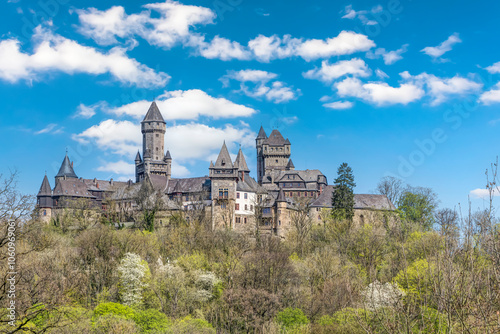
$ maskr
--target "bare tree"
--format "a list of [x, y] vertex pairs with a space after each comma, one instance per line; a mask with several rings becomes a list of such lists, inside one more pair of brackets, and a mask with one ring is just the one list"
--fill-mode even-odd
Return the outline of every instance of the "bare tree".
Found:
[[0, 173], [0, 222], [4, 222], [10, 220], [14, 220], [19, 223], [19, 222], [24, 221], [30, 218], [34, 208], [35, 202], [35, 196], [23, 194], [17, 189], [18, 179], [19, 173], [15, 170], [10, 172], [10, 175], [6, 176]]
[[153, 185], [149, 177], [145, 177], [147, 178], [142, 182], [141, 187], [138, 192], [135, 199], [138, 206], [139, 213], [141, 214], [141, 218], [139, 220], [138, 227], [143, 228], [149, 231], [153, 231], [154, 227], [155, 217], [158, 211], [162, 209], [164, 205], [161, 193], [154, 189]]
[[377, 186], [376, 190], [379, 194], [386, 195], [391, 202], [395, 204], [397, 203], [405, 188], [406, 187], [402, 180], [391, 176], [388, 176], [381, 179]]
[[290, 213], [291, 224], [294, 228], [296, 235], [297, 241], [297, 245], [300, 251], [302, 256], [304, 252], [304, 245], [307, 238], [308, 237], [313, 225], [313, 220], [310, 215], [311, 205], [312, 201], [308, 198], [294, 198], [294, 206]]

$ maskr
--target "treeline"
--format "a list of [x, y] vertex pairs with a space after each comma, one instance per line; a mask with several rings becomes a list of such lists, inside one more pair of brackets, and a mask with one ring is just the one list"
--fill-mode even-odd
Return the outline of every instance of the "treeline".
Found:
[[[408, 187], [396, 179], [386, 178], [379, 185], [379, 191], [388, 195], [397, 205], [397, 219], [391, 222], [383, 212], [378, 220], [362, 223], [326, 214], [324, 224], [292, 229], [285, 241], [271, 236], [237, 234], [230, 230], [212, 231], [200, 223], [179, 220], [167, 228], [155, 228], [153, 232], [137, 229], [117, 229], [112, 225], [101, 223], [91, 228], [63, 229], [57, 224], [42, 224], [27, 218], [27, 212], [19, 209], [24, 205], [32, 205], [7, 182], [13, 201], [2, 201], [0, 221], [12, 218], [26, 221], [18, 227], [16, 246], [16, 319], [13, 326], [9, 324], [7, 251], [8, 243], [7, 225], [3, 223], [0, 263], [3, 280], [0, 294], [1, 332], [59, 333], [396, 333], [500, 333], [500, 230], [492, 206], [486, 210], [462, 213], [451, 209], [437, 210], [437, 197], [429, 189]], [[497, 186], [489, 181], [490, 190]]]

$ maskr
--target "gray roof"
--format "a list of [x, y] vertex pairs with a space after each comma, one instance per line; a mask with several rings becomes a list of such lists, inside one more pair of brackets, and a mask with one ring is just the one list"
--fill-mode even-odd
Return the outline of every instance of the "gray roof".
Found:
[[165, 159], [170, 159], [171, 161], [172, 158], [170, 153], [168, 149], [165, 155]]
[[215, 164], [215, 168], [232, 169], [233, 167], [232, 161], [226, 145], [225, 140], [221, 149]]
[[69, 178], [78, 178], [73, 169], [72, 163], [70, 161], [67, 154], [66, 154], [58, 173], [56, 176], [57, 177], [63, 177], [65, 176]]
[[159, 110], [155, 101], [154, 100], [150, 106], [150, 107], [143, 120], [143, 122], [150, 121], [157, 121], [165, 123], [165, 122], [161, 113]]
[[138, 150], [135, 160], [137, 162], [142, 162], [142, 159], [140, 154]]
[[[395, 207], [385, 195], [367, 194], [355, 194], [354, 197], [355, 203], [354, 208], [357, 209], [385, 210], [389, 210], [391, 211], [396, 209]], [[332, 208], [332, 197], [334, 189], [334, 186], [330, 185], [324, 188], [321, 194], [312, 204], [313, 207], [325, 207]]]
[[182, 193], [199, 193], [205, 190], [209, 191], [210, 181], [209, 176], [200, 177], [177, 179], [170, 179], [167, 185], [166, 192], [167, 194], [171, 194], [179, 192]]
[[242, 178], [240, 174], [237, 185], [237, 191], [250, 192], [257, 192], [259, 188], [259, 186], [257, 182], [251, 177], [250, 176], [248, 172], [244, 172], [244, 178]]
[[59, 180], [56, 185], [53, 192], [53, 196], [81, 197], [86, 198], [96, 198], [90, 192], [87, 186], [83, 180], [79, 179], [68, 179], [64, 180]]
[[284, 138], [281, 134], [277, 129], [274, 129], [269, 136], [266, 141], [266, 143], [272, 146], [281, 146], [286, 144], [290, 144], [291, 143], [287, 140], [289, 139], [285, 140]]
[[291, 168], [295, 168], [295, 167], [291, 159], [289, 159], [289, 160], [286, 167], [289, 169]]
[[52, 192], [51, 188], [47, 175], [45, 175], [43, 180], [42, 184], [38, 193], [38, 196], [43, 196], [43, 195], [47, 196], [51, 196]]
[[282, 188], [279, 191], [277, 199], [276, 197], [276, 202], [285, 202], [287, 201], [285, 196], [284, 193], [283, 189]]
[[267, 139], [267, 136], [262, 126], [261, 126], [257, 137], [255, 138], [258, 139]]
[[237, 167], [239, 171], [250, 171], [248, 167], [242, 151], [241, 148], [240, 148], [237, 156], [234, 163], [234, 166], [236, 169]]

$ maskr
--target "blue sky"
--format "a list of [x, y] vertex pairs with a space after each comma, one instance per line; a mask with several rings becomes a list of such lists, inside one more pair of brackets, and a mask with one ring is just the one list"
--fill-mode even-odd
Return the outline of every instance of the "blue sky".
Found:
[[484, 206], [485, 171], [499, 154], [500, 132], [500, 46], [497, 19], [500, 3], [493, 1], [472, 2], [468, 1], [286, 1], [230, 0], [166, 2], [45, 0], [39, 1], [11, 0], [0, 4], [3, 19], [0, 23], [0, 94], [3, 110], [0, 123], [1, 157], [0, 172], [15, 168], [21, 172], [20, 187], [24, 192], [37, 193], [45, 171], [52, 182], [67, 148], [79, 177], [127, 180], [133, 176], [133, 157], [142, 144], [138, 123], [155, 97], [167, 123], [166, 145], [174, 158], [173, 176], [181, 177], [206, 175], [210, 159], [215, 159], [224, 139], [233, 155], [241, 145], [253, 174], [256, 169], [254, 139], [261, 124], [268, 133], [277, 127], [292, 143], [292, 158], [297, 169], [320, 169], [333, 183], [338, 165], [346, 161], [354, 170], [358, 193], [371, 193], [381, 178], [387, 175], [398, 176], [411, 185], [431, 187], [438, 193], [442, 207], [466, 206], [469, 195], [475, 208]]

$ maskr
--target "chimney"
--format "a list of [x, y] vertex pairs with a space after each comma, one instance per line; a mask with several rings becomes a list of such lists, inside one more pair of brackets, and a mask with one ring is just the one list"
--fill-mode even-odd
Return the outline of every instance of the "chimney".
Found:
[[110, 181], [110, 185], [113, 186], [114, 182], [113, 183], [113, 178], [111, 178]]

